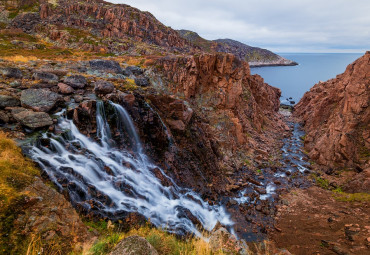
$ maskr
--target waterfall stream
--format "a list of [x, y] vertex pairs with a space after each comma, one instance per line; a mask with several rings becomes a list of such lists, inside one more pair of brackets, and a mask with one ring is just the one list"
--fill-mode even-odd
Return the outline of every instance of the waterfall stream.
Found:
[[[218, 221], [223, 225], [232, 226], [233, 222], [222, 206], [212, 206], [202, 200], [198, 194], [191, 190], [180, 187], [145, 155], [140, 140], [130, 116], [124, 108], [120, 105], [109, 102], [115, 111], [117, 119], [117, 128], [122, 132], [126, 132], [131, 141], [131, 151], [120, 149], [116, 146], [112, 138], [111, 129], [105, 115], [104, 103], [98, 101], [96, 115], [98, 141], [89, 138], [81, 133], [72, 121], [60, 115], [57, 128], [65, 132], [61, 135], [49, 134], [43, 134], [43, 138], [51, 141], [46, 145], [38, 144], [32, 146], [28, 151], [29, 156], [40, 165], [54, 183], [62, 190], [67, 191], [73, 204], [77, 205], [88, 211], [98, 211], [104, 214], [113, 214], [121, 212], [137, 212], [149, 219], [155, 225], [166, 229], [171, 232], [180, 233], [189, 232], [201, 237], [201, 232], [197, 228], [194, 218], [207, 230], [212, 230]], [[169, 185], [164, 185], [156, 176], [154, 171], [159, 171]]]

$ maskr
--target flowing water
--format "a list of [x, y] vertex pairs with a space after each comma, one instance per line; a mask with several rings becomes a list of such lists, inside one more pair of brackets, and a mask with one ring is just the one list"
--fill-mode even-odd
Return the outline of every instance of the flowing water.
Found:
[[[95, 211], [109, 215], [119, 214], [121, 212], [137, 212], [149, 219], [155, 225], [165, 228], [169, 231], [181, 234], [187, 232], [202, 236], [195, 224], [200, 223], [207, 230], [212, 230], [218, 221], [222, 224], [230, 227], [234, 224], [222, 206], [212, 206], [202, 200], [200, 196], [191, 190], [180, 187], [145, 155], [134, 125], [128, 113], [121, 105], [110, 103], [115, 110], [117, 121], [117, 129], [128, 134], [130, 140], [131, 150], [119, 150], [112, 138], [111, 129], [106, 118], [103, 102], [98, 102], [96, 118], [97, 122], [97, 141], [87, 137], [81, 133], [72, 121], [65, 118], [61, 114], [57, 128], [63, 131], [62, 135], [44, 134], [43, 139], [49, 142], [45, 143], [39, 142], [28, 150], [30, 157], [39, 164], [53, 182], [63, 191], [67, 191], [73, 204], [83, 208], [87, 211]], [[154, 172], [158, 170], [170, 185], [163, 185]]]

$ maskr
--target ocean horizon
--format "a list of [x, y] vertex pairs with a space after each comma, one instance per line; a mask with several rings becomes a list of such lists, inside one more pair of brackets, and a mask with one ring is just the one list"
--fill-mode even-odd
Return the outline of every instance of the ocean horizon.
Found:
[[270, 85], [281, 89], [282, 92], [281, 103], [288, 103], [292, 101], [296, 103], [303, 97], [304, 93], [308, 91], [316, 84], [321, 81], [326, 81], [335, 77], [344, 72], [347, 66], [363, 55], [362, 53], [280, 53], [278, 54], [290, 60], [296, 61], [299, 65], [295, 66], [278, 66], [256, 67], [251, 67], [251, 74], [258, 74]]

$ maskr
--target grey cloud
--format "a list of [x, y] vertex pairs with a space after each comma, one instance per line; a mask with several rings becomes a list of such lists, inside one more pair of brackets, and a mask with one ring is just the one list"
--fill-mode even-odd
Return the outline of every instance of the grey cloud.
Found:
[[110, 2], [127, 4], [152, 13], [163, 23], [176, 29], [187, 29], [195, 31], [207, 39], [229, 38], [238, 40], [250, 45], [264, 47], [277, 51], [324, 52], [322, 51], [339, 52], [343, 51], [352, 52], [362, 52], [370, 49], [370, 4], [370, 0], [243, 0], [189, 0], [185, 1], [171, 0], [159, 0], [155, 1], [143, 0], [111, 0]]

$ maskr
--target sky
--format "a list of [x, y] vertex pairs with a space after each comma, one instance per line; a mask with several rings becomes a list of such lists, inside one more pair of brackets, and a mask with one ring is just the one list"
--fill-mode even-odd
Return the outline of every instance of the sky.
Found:
[[127, 4], [144, 11], [149, 11], [162, 23], [175, 29], [186, 29], [196, 32], [204, 38], [210, 40], [227, 38], [234, 39], [249, 45], [265, 48], [277, 52], [354, 52], [363, 53], [370, 48], [370, 0], [154, 0], [109, 0], [109, 2]]

